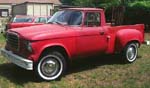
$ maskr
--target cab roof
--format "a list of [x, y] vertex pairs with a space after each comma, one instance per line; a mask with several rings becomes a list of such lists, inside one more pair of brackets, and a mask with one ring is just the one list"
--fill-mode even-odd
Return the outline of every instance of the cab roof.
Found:
[[97, 8], [65, 8], [70, 10], [74, 10], [87, 11], [103, 11], [103, 9]]

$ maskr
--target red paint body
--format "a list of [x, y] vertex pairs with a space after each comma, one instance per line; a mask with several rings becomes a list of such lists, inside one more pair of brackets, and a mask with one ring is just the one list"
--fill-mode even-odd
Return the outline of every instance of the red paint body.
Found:
[[32, 21], [28, 22], [11, 22], [7, 24], [8, 29], [16, 28], [25, 27], [31, 26], [40, 25], [45, 24], [43, 23], [36, 23], [35, 20], [40, 17], [42, 17], [46, 19], [48, 18], [45, 16], [46, 17], [42, 16], [33, 16], [35, 17], [29, 16], [18, 15], [14, 18], [27, 18], [28, 17], [32, 19]]
[[[108, 26], [106, 26], [104, 11], [102, 9], [88, 8], [70, 8], [70, 10], [79, 10], [83, 12], [85, 15], [85, 13], [90, 11], [95, 12], [100, 12], [101, 14], [101, 26], [99, 27], [85, 27], [83, 21], [81, 26], [73, 26], [54, 24], [48, 24], [36, 26], [20, 28], [12, 29], [7, 32], [9, 33], [14, 32], [18, 34], [21, 42], [25, 40], [27, 40], [31, 42], [31, 47], [32, 45], [33, 52], [31, 53], [27, 51], [22, 43], [20, 43], [21, 47], [19, 51], [19, 52], [10, 47], [8, 43], [6, 46], [6, 49], [11, 50], [17, 54], [24, 57], [34, 61], [34, 62], [38, 61], [39, 58], [42, 53], [46, 48], [59, 46], [60, 47], [64, 48], [68, 55], [70, 59], [71, 58], [82, 56], [86, 56], [88, 55], [105, 53], [108, 54], [113, 54], [113, 53], [122, 51], [126, 44], [132, 41], [136, 41], [140, 44], [145, 41], [144, 40], [144, 25], [142, 24], [133, 25], [119, 26], [114, 27]], [[83, 19], [84, 21], [85, 16], [84, 14]]]

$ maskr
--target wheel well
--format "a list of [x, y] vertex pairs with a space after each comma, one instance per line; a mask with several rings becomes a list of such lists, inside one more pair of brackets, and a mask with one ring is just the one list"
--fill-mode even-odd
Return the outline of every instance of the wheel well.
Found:
[[[120, 43], [120, 45], [116, 46], [115, 45], [116, 49], [115, 53], [119, 53], [123, 51], [123, 50], [128, 44], [132, 43], [136, 43], [139, 49], [140, 45], [140, 42], [137, 40], [133, 40], [126, 42], [126, 44], [122, 46]], [[119, 46], [120, 48], [117, 47]]]
[[140, 42], [137, 40], [132, 40], [134, 41], [129, 41], [126, 45], [130, 44], [131, 43], [136, 43], [138, 48], [140, 47]]
[[66, 50], [64, 50], [66, 49], [60, 46], [50, 46], [52, 47], [48, 47], [43, 50], [40, 56], [40, 58], [49, 53], [49, 52], [56, 51], [60, 52], [65, 58], [66, 62], [69, 63], [69, 57]]

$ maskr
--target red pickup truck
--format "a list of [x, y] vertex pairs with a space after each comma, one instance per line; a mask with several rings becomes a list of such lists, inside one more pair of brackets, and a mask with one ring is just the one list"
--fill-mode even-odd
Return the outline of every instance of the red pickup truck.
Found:
[[123, 26], [118, 26], [114, 27], [108, 26], [106, 24], [104, 12], [102, 9], [94, 8], [69, 8], [58, 11], [49, 20], [48, 24], [23, 28], [11, 29], [7, 31], [6, 44], [5, 48], [1, 50], [2, 55], [8, 58], [12, 62], [17, 65], [28, 70], [34, 70], [37, 76], [41, 79], [49, 81], [50, 80], [54, 80], [60, 78], [65, 72], [68, 67], [68, 64], [73, 58], [84, 57], [91, 55], [100, 54], [112, 54], [119, 53], [122, 57], [122, 61], [127, 63], [131, 63], [135, 61], [137, 57], [139, 47], [144, 41], [144, 24], [140, 24]]

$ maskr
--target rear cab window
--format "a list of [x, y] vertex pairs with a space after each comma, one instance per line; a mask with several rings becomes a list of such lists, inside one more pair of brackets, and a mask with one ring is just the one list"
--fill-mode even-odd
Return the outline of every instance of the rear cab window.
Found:
[[97, 27], [101, 26], [100, 12], [86, 12], [85, 15], [84, 25], [87, 27]]

